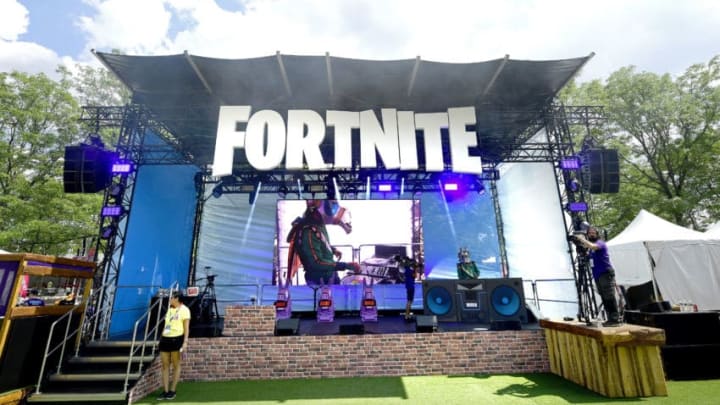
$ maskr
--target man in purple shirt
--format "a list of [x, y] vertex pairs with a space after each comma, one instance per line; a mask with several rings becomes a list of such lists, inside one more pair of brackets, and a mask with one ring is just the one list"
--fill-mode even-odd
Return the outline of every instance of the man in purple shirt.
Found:
[[602, 325], [607, 326], [618, 326], [622, 324], [620, 317], [616, 295], [616, 290], [615, 273], [609, 258], [608, 248], [604, 240], [600, 239], [598, 229], [594, 227], [590, 227], [587, 232], [587, 239], [581, 235], [578, 239], [589, 250], [589, 254], [592, 262], [592, 270], [593, 276], [601, 297], [607, 316], [607, 321]]

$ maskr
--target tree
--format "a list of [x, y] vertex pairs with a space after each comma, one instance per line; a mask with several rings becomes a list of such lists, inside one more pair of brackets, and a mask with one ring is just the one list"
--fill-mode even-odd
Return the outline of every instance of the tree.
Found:
[[82, 242], [83, 237], [97, 234], [97, 217], [101, 202], [101, 195], [72, 195], [63, 193], [62, 174], [64, 147], [82, 140], [84, 136], [78, 124], [79, 108], [69, 91], [68, 84], [54, 82], [43, 74], [33, 75], [17, 72], [0, 74], [0, 247], [12, 251], [62, 255], [73, 252]]
[[605, 104], [608, 123], [605, 135], [598, 138], [602, 145], [620, 150], [622, 179], [620, 193], [616, 195], [593, 196], [598, 224], [608, 226], [612, 235], [623, 229], [642, 207], [680, 225], [701, 229], [720, 217], [716, 174], [718, 167], [717, 157], [720, 147], [720, 55], [705, 64], [693, 65], [682, 75], [674, 80], [671, 76], [636, 71], [634, 67], [624, 67], [613, 73], [604, 85], [595, 81], [578, 86], [570, 85], [563, 93], [561, 99], [568, 104]]

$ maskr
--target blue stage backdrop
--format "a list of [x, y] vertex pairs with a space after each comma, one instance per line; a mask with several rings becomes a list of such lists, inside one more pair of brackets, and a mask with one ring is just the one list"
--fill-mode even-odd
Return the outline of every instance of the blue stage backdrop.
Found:
[[194, 175], [198, 170], [197, 166], [187, 165], [141, 166], [137, 174], [126, 238], [126, 242], [121, 264], [113, 316], [110, 329], [110, 336], [122, 336], [131, 333], [135, 320], [147, 310], [151, 299], [159, 288], [168, 288], [174, 282], [179, 282], [181, 287], [185, 287], [188, 274], [196, 200], [195, 195]]

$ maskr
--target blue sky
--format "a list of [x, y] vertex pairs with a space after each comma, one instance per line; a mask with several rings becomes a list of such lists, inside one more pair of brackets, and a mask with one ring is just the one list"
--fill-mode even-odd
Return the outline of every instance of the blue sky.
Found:
[[240, 58], [270, 55], [278, 51], [288, 54], [320, 54], [369, 59], [406, 59], [418, 56], [425, 60], [452, 62], [470, 62], [501, 58], [508, 54], [514, 59], [561, 59], [596, 54], [583, 71], [580, 80], [603, 78], [623, 66], [634, 65], [639, 69], [660, 73], [680, 74], [692, 64], [707, 62], [712, 56], [720, 54], [720, 2], [712, 0], [677, 1], [673, 0], [606, 0], [601, 2], [566, 0], [510, 0], [506, 1], [418, 0], [0, 0], [0, 71], [18, 70], [33, 73], [43, 72], [52, 75], [58, 64], [97, 63], [90, 50], [110, 51], [115, 48], [130, 54], [151, 55], [174, 54], [184, 52], [217, 58]]

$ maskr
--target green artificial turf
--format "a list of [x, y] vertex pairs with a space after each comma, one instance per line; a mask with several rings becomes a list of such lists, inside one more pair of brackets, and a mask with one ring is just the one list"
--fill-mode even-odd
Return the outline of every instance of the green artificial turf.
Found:
[[163, 403], [186, 404], [282, 404], [295, 405], [326, 404], [330, 405], [361, 404], [439, 404], [443, 405], [466, 404], [612, 404], [620, 403], [681, 404], [703, 405], [720, 404], [720, 380], [686, 381], [667, 381], [669, 396], [662, 397], [609, 399], [552, 374], [523, 374], [518, 375], [434, 376], [342, 378], [324, 379], [257, 380], [217, 382], [184, 382], [179, 384], [176, 400], [170, 401], [156, 401], [159, 390], [138, 403], [143, 404]]

